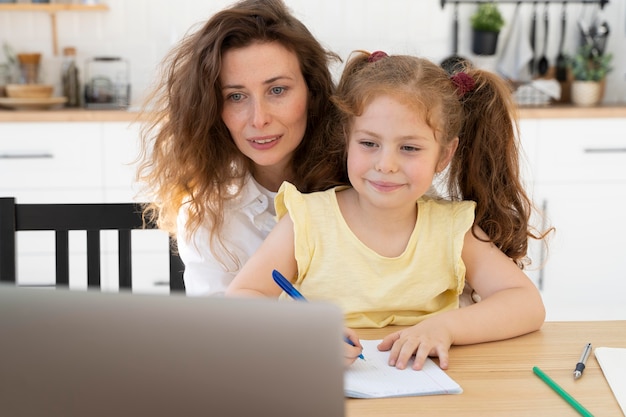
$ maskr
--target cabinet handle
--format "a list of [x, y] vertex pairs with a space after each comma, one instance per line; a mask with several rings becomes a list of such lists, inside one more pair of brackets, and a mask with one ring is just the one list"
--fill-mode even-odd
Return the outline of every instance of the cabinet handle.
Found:
[[53, 154], [45, 152], [39, 153], [14, 153], [0, 154], [0, 159], [49, 159], [54, 158]]
[[[539, 254], [540, 258], [539, 262], [540, 266], [541, 266], [537, 280], [537, 286], [540, 291], [543, 291], [545, 265], [546, 255], [546, 249], [543, 245]], [[542, 232], [546, 230], [547, 225], [548, 207], [547, 199], [542, 200]]]
[[586, 153], [626, 153], [626, 148], [585, 148], [584, 151]]

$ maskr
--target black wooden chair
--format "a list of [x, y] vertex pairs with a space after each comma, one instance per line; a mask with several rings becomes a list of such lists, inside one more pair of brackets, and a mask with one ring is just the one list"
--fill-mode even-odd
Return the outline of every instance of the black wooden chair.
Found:
[[[17, 283], [16, 254], [16, 234], [20, 231], [55, 231], [56, 286], [69, 287], [69, 231], [80, 230], [86, 231], [87, 263], [87, 288], [101, 288], [101, 261], [100, 232], [104, 230], [118, 230], [119, 289], [132, 289], [132, 275], [131, 230], [157, 228], [153, 223], [144, 224], [141, 212], [141, 205], [137, 203], [57, 204], [16, 204], [14, 197], [1, 197], [0, 202], [0, 282]], [[185, 290], [183, 279], [184, 265], [173, 249], [170, 240], [169, 261], [169, 284], [170, 292], [180, 292]]]

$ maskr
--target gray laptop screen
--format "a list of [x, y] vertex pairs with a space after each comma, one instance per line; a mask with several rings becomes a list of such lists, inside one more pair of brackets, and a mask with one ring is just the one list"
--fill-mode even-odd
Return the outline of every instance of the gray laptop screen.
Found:
[[61, 290], [31, 289], [0, 286], [0, 414], [14, 417], [25, 416], [102, 417], [141, 416], [340, 416], [344, 415], [342, 336], [343, 318], [337, 307], [328, 304], [288, 302], [260, 299], [191, 298], [180, 295], [140, 295]]

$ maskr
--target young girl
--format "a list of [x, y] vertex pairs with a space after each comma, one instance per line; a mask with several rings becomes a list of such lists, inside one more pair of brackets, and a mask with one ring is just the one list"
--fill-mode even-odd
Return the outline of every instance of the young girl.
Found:
[[[388, 56], [380, 51], [374, 54], [358, 53], [347, 63], [334, 100], [339, 111], [338, 125], [347, 143], [347, 168], [351, 186], [342, 186], [318, 193], [300, 194], [292, 184], [284, 183], [276, 199], [279, 223], [231, 284], [228, 295], [261, 295], [278, 297], [282, 293], [271, 277], [274, 268], [291, 280], [309, 300], [330, 300], [342, 307], [348, 328], [396, 326], [410, 326], [385, 337], [378, 348], [390, 352], [389, 364], [403, 369], [415, 354], [414, 369], [421, 369], [427, 356], [438, 356], [441, 368], [447, 369], [449, 346], [476, 343], [509, 338], [539, 329], [546, 317], [540, 293], [521, 269], [526, 253], [528, 237], [533, 237], [528, 224], [531, 205], [518, 179], [518, 159], [512, 98], [505, 83], [492, 73], [470, 68], [449, 77], [443, 69], [424, 59], [407, 56]], [[448, 171], [448, 199], [428, 197], [434, 178]], [[459, 310], [459, 296], [466, 282], [479, 294], [481, 301]], [[360, 344], [351, 331], [352, 347], [346, 345], [348, 362], [360, 352]]]
[[341, 143], [332, 142], [327, 129], [332, 107], [329, 97], [335, 88], [328, 66], [338, 56], [325, 50], [304, 25], [292, 15], [281, 0], [242, 0], [215, 14], [200, 28], [183, 39], [164, 61], [163, 76], [149, 100], [144, 117], [147, 121], [143, 135], [142, 159], [138, 177], [146, 186], [145, 199], [152, 202], [147, 208], [147, 215], [158, 220], [159, 227], [176, 236], [180, 255], [185, 265], [184, 279], [187, 295], [222, 295], [240, 267], [255, 252], [276, 222], [273, 199], [283, 181], [290, 181], [303, 191], [323, 190], [345, 181]]

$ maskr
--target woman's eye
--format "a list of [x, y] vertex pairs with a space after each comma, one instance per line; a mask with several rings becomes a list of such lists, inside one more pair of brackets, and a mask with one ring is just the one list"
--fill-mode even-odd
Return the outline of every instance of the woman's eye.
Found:
[[243, 98], [243, 94], [239, 93], [232, 93], [234, 94], [230, 94], [227, 98], [228, 100], [236, 102], [241, 101]]
[[279, 95], [283, 93], [286, 90], [285, 87], [281, 87], [277, 86], [271, 88], [271, 93], [274, 95]]
[[370, 147], [374, 147], [377, 145], [374, 142], [370, 141], [361, 141], [360, 144], [365, 147], [372, 148]]

